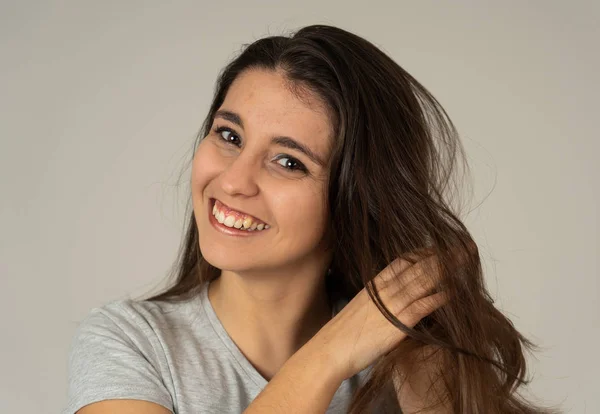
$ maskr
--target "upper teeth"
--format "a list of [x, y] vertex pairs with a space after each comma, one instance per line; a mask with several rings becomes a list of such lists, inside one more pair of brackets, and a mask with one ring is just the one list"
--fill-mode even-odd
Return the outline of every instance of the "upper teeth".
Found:
[[214, 204], [212, 213], [215, 217], [219, 223], [223, 224], [228, 227], [233, 227], [239, 229], [250, 231], [268, 229], [270, 226], [263, 223], [259, 223], [254, 221], [251, 217], [237, 218], [233, 215], [224, 216], [226, 215], [217, 208], [216, 204]]

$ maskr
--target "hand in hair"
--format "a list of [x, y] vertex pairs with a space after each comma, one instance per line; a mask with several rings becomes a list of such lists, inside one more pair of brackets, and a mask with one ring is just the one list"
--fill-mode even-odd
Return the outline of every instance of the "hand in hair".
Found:
[[[407, 336], [383, 315], [364, 288], [330, 321], [312, 338], [311, 342], [329, 355], [340, 378], [345, 379], [354, 375], [370, 365], [379, 358], [389, 352]], [[430, 255], [413, 263], [403, 259], [396, 259], [374, 278], [373, 282], [379, 295], [386, 307], [404, 324], [412, 328], [422, 319], [449, 301], [447, 293], [436, 291], [439, 284], [439, 276], [436, 255]]]

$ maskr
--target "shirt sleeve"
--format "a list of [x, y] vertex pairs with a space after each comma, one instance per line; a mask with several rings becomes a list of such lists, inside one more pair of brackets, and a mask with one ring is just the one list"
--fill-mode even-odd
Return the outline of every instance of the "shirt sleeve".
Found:
[[63, 414], [72, 414], [84, 406], [96, 402], [109, 399], [130, 399], [143, 400], [160, 404], [173, 412], [172, 399], [157, 368], [153, 363], [155, 351], [147, 337], [141, 332], [134, 315], [118, 302], [102, 307], [93, 309], [79, 325], [72, 340], [68, 358], [68, 384], [67, 403]]

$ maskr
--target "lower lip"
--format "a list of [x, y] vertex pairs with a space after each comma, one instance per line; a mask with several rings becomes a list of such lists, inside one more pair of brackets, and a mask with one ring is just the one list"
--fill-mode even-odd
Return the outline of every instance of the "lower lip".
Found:
[[208, 213], [209, 217], [209, 221], [214, 228], [219, 231], [223, 233], [231, 236], [244, 237], [254, 236], [269, 230], [267, 229], [250, 231], [237, 229], [234, 227], [229, 227], [222, 224], [217, 221], [216, 217], [212, 214], [212, 210], [214, 205], [214, 200], [215, 199], [211, 200], [210, 207]]

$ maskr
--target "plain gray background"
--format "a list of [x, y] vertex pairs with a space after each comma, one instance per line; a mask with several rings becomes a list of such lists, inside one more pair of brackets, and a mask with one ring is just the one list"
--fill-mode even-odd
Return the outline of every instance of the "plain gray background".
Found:
[[547, 403], [562, 403], [568, 413], [600, 413], [598, 269], [599, 135], [599, 8], [597, 2], [567, 1], [438, 2], [228, 1], [223, 2], [97, 1], [2, 2], [0, 8], [0, 101], [1, 265], [2, 317], [0, 413], [57, 413], [65, 402], [67, 353], [76, 324], [92, 308], [114, 299], [143, 294], [162, 284], [179, 246], [190, 169], [178, 184], [179, 173], [189, 160], [195, 135], [206, 113], [218, 71], [243, 45], [267, 34], [280, 34], [307, 24], [325, 23], [339, 26], [372, 40], [421, 82], [439, 99], [460, 131], [472, 170], [471, 212], [463, 218], [480, 246], [488, 288], [518, 329], [544, 348], [530, 362], [534, 379], [528, 390]]

